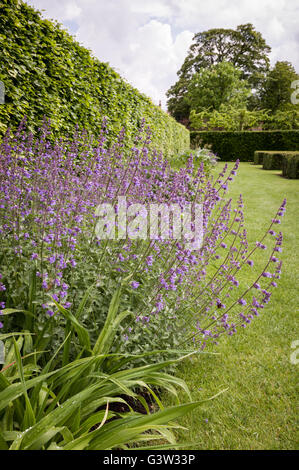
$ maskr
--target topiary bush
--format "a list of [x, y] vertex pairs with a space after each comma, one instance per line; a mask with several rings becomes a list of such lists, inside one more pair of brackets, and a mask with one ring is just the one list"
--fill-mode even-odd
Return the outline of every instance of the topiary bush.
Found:
[[299, 131], [284, 131], [249, 131], [237, 132], [215, 131], [209, 131], [191, 132], [191, 145], [194, 149], [199, 146], [209, 146], [213, 153], [219, 156], [222, 161], [233, 161], [237, 159], [241, 161], [253, 161], [254, 157], [254, 152], [260, 149], [266, 149], [270, 151], [277, 151], [277, 149], [284, 151], [295, 151], [299, 150]]
[[299, 179], [299, 154], [298, 152], [296, 153], [290, 153], [284, 156], [282, 163], [282, 176], [292, 179]]
[[263, 163], [263, 159], [265, 152], [266, 151], [255, 151], [254, 154], [254, 165], [262, 165]]
[[[295, 157], [299, 155], [299, 152], [272, 151], [256, 151], [254, 154], [254, 164], [262, 164], [264, 170], [279, 170], [285, 168], [285, 172], [292, 174], [297, 174], [295, 169], [293, 162], [291, 166], [288, 164], [290, 156], [292, 162], [292, 157]], [[285, 160], [285, 166], [282, 165]]]
[[0, 79], [5, 87], [5, 104], [0, 105], [0, 139], [8, 127], [15, 128], [26, 115], [29, 130], [35, 132], [42, 124], [44, 115], [51, 119], [51, 126], [56, 136], [65, 135], [72, 132], [75, 125], [96, 135], [100, 132], [102, 120], [106, 117], [108, 145], [116, 139], [122, 127], [126, 127], [126, 136], [123, 142], [123, 150], [129, 150], [133, 145], [133, 139], [141, 124], [143, 118], [153, 131], [152, 148], [156, 148], [169, 158], [190, 148], [189, 131], [177, 122], [159, 107], [154, 105], [151, 100], [125, 81], [106, 63], [102, 63], [83, 47], [57, 23], [42, 19], [39, 12], [19, 0], [0, 0], [0, 46], [1, 50]]
[[266, 170], [280, 170], [282, 167], [282, 161], [284, 157], [285, 154], [282, 152], [264, 152], [263, 161], [263, 169]]

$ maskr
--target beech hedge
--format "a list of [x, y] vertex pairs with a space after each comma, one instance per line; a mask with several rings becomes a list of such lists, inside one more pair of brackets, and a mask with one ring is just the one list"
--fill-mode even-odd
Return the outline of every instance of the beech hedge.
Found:
[[42, 122], [44, 116], [50, 119], [55, 134], [59, 136], [69, 134], [76, 125], [87, 130], [96, 135], [100, 129], [103, 117], [107, 118], [108, 135], [111, 142], [117, 135], [124, 125], [127, 132], [124, 148], [129, 148], [133, 142], [133, 137], [140, 126], [143, 117], [153, 133], [151, 147], [157, 147], [167, 158], [190, 149], [190, 140], [189, 131], [177, 122], [159, 107], [153, 104], [151, 100], [129, 84], [106, 63], [101, 62], [88, 50], [82, 46], [56, 22], [42, 19], [40, 12], [19, 0], [0, 0], [0, 45], [1, 49], [0, 78], [5, 88], [5, 104], [0, 104], [0, 137], [4, 134], [8, 126], [14, 128], [27, 115], [29, 130], [35, 132]]

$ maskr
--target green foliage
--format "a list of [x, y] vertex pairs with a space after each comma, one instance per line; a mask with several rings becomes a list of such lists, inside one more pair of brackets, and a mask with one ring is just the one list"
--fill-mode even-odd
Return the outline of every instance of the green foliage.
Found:
[[263, 129], [268, 130], [274, 130], [278, 129], [283, 130], [299, 129], [299, 108], [294, 106], [295, 105], [290, 105], [289, 109], [281, 110], [277, 110], [275, 113], [268, 115], [263, 124]]
[[266, 111], [249, 111], [245, 108], [235, 108], [231, 106], [221, 106], [219, 110], [196, 112], [193, 109], [190, 114], [190, 125], [193, 130], [212, 130], [219, 129], [229, 131], [242, 131], [257, 127], [267, 119], [268, 115]]
[[213, 65], [209, 68], [203, 69], [193, 75], [191, 79], [186, 97], [187, 101], [192, 109], [198, 110], [202, 109], [219, 110], [222, 105], [228, 105], [239, 108], [245, 106], [248, 97], [250, 93], [249, 85], [247, 81], [241, 79], [242, 72], [231, 64], [227, 62], [223, 62]]
[[[128, 354], [110, 354], [110, 347], [115, 337], [116, 327], [124, 318], [124, 313], [118, 313], [121, 291], [121, 286], [115, 293], [111, 301], [105, 324], [95, 344], [91, 346], [91, 339], [88, 332], [77, 319], [81, 312], [73, 316], [58, 303], [59, 312], [68, 318], [69, 323], [65, 330], [65, 339], [50, 359], [43, 364], [45, 352], [35, 349], [30, 332], [4, 334], [0, 335], [0, 339], [5, 341], [6, 356], [4, 365], [0, 373], [0, 450], [98, 450], [139, 446], [162, 439], [175, 446], [175, 438], [170, 428], [176, 427], [172, 421], [199, 406], [201, 402], [194, 402], [175, 406], [165, 409], [153, 389], [160, 388], [166, 390], [177, 398], [177, 387], [181, 388], [190, 396], [187, 386], [182, 380], [166, 373], [162, 370], [185, 357], [140, 367], [128, 367], [128, 362], [134, 362], [134, 358]], [[74, 333], [78, 334], [81, 345], [75, 360], [64, 364], [65, 352], [68, 348], [68, 341]], [[152, 414], [144, 397], [137, 395], [136, 389], [146, 390], [160, 410]], [[135, 412], [121, 395], [133, 398], [144, 407], [146, 414]], [[113, 404], [122, 405], [122, 411], [112, 411]], [[177, 356], [175, 352], [167, 354]]]
[[94, 58], [89, 51], [81, 46], [58, 24], [51, 21], [41, 19], [40, 13], [19, 0], [1, 0], [0, 31], [1, 58], [0, 69], [0, 79], [5, 85], [5, 104], [0, 106], [0, 135], [3, 135], [8, 126], [15, 128], [26, 114], [28, 119], [29, 129], [34, 131], [41, 126], [43, 116], [50, 118], [52, 126], [58, 136], [71, 132], [75, 125], [85, 129], [96, 135], [99, 133], [104, 115], [108, 120], [109, 140], [113, 142], [124, 124], [127, 132], [125, 148], [130, 148], [133, 143], [133, 138], [140, 125], [143, 117], [153, 132], [152, 146], [163, 152], [166, 157], [170, 157], [189, 148], [189, 133], [184, 127], [179, 125], [148, 98], [123, 80], [109, 65]]
[[197, 113], [193, 109], [190, 114], [190, 127], [194, 130], [216, 130], [235, 131], [250, 130], [254, 128], [263, 128], [263, 130], [290, 130], [299, 128], [299, 112], [296, 108], [284, 111], [278, 111], [270, 114], [270, 110], [258, 110], [250, 111], [245, 108], [235, 108], [231, 106], [224, 106], [222, 105], [219, 110], [205, 110]]
[[216, 166], [218, 158], [210, 151], [204, 148], [199, 148], [199, 149], [187, 151], [181, 154], [171, 161], [172, 168], [178, 169], [186, 166], [191, 156], [194, 164], [194, 170], [197, 171], [199, 166], [203, 164], [205, 172], [208, 176], [212, 168]]
[[299, 150], [299, 130], [287, 131], [281, 131], [249, 131], [237, 132], [211, 131], [191, 132], [191, 142], [193, 147], [202, 146], [209, 146], [214, 153], [223, 161], [234, 161], [239, 158], [242, 161], [253, 161], [255, 151], [261, 149], [273, 150], [277, 151], [277, 149], [284, 151]]
[[291, 95], [292, 91], [291, 86], [292, 82], [298, 80], [299, 76], [290, 62], [286, 61], [278, 61], [273, 68], [268, 74], [264, 83], [261, 95], [262, 106], [274, 112], [278, 110], [286, 110], [291, 109], [295, 106], [291, 104]]
[[[236, 74], [237, 70], [232, 66], [226, 68], [226, 64], [222, 63], [194, 74], [191, 80], [186, 98], [192, 109], [189, 117], [191, 130], [217, 130], [236, 131], [249, 130], [256, 128], [267, 130], [290, 130], [299, 128], [299, 106], [291, 104], [291, 85], [298, 77], [292, 65], [287, 62], [277, 62], [276, 66], [268, 75], [264, 83], [264, 89], [262, 93], [262, 104], [264, 109], [246, 110], [246, 84]], [[220, 69], [218, 73], [214, 73], [216, 68]]]
[[287, 178], [294, 179], [299, 179], [299, 152], [291, 154], [290, 152], [288, 155], [285, 155], [282, 161], [282, 175]]
[[167, 104], [167, 108], [170, 114], [179, 122], [186, 125], [189, 123], [190, 106], [186, 98], [187, 91], [189, 83], [189, 81], [183, 77], [182, 77], [167, 91], [166, 96], [168, 97]]
[[168, 108], [172, 116], [181, 121], [188, 118], [191, 109], [186, 100], [186, 93], [191, 79], [194, 74], [204, 69], [207, 69], [216, 64], [223, 62], [229, 62], [235, 67], [239, 68], [242, 72], [242, 79], [248, 80], [251, 86], [258, 90], [269, 68], [269, 60], [268, 55], [271, 50], [260, 33], [256, 31], [251, 23], [240, 25], [235, 29], [213, 29], [195, 34], [192, 44], [181, 68], [178, 72], [178, 80], [175, 85], [170, 88], [167, 93], [168, 99]]

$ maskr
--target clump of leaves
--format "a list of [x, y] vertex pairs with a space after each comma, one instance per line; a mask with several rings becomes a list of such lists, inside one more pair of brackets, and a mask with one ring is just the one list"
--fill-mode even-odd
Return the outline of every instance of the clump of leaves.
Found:
[[[98, 450], [135, 447], [144, 448], [148, 443], [154, 448], [155, 441], [163, 441], [175, 447], [176, 443], [172, 429], [179, 426], [172, 421], [200, 406], [200, 402], [192, 402], [181, 404], [165, 409], [154, 390], [158, 387], [168, 391], [176, 396], [178, 387], [184, 389], [190, 397], [186, 384], [178, 378], [163, 372], [164, 368], [185, 357], [139, 367], [126, 367], [127, 363], [134, 361], [134, 357], [127, 354], [109, 354], [109, 348], [115, 337], [116, 327], [124, 318], [127, 312], [118, 313], [121, 291], [120, 287], [113, 296], [105, 324], [96, 342], [92, 348], [88, 332], [77, 319], [57, 303], [57, 307], [68, 320], [68, 326], [65, 331], [65, 340], [46, 364], [42, 366], [44, 352], [32, 349], [32, 337], [29, 332], [5, 334], [0, 335], [0, 339], [6, 342], [6, 356], [5, 363], [0, 373], [0, 450]], [[81, 346], [76, 359], [63, 365], [68, 354], [68, 343], [73, 333], [78, 335]], [[152, 395], [158, 410], [151, 414], [148, 404], [138, 390], [145, 389]], [[123, 396], [139, 399], [147, 414], [135, 412]], [[128, 412], [117, 412], [110, 409], [111, 404], [125, 404]], [[107, 371], [107, 360], [110, 365]]]
[[192, 157], [194, 165], [197, 170], [202, 164], [206, 173], [209, 174], [210, 170], [216, 166], [218, 158], [213, 152], [206, 148], [196, 148], [198, 149], [189, 150], [184, 152], [180, 154], [176, 157], [171, 160], [172, 167], [178, 169], [186, 166], [190, 157]]

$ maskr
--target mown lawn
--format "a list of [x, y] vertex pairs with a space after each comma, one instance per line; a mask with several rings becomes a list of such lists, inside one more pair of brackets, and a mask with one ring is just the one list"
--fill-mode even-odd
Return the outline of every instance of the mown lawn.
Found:
[[[245, 218], [249, 241], [253, 243], [262, 236], [283, 199], [287, 197], [287, 212], [278, 228], [284, 233], [283, 266], [283, 271], [278, 288], [274, 289], [271, 301], [259, 317], [254, 319], [253, 323], [233, 337], [222, 338], [221, 343], [212, 350], [218, 355], [203, 354], [183, 364], [180, 369], [180, 376], [188, 383], [194, 400], [198, 400], [208, 398], [220, 390], [228, 388], [226, 392], [213, 400], [204, 403], [201, 409], [181, 420], [180, 424], [190, 429], [179, 433], [179, 443], [193, 443], [185, 449], [299, 449], [298, 420], [298, 380], [299, 364], [292, 364], [290, 360], [292, 342], [299, 340], [298, 317], [299, 310], [298, 306], [299, 270], [298, 262], [299, 242], [299, 181], [283, 179], [278, 171], [265, 171], [248, 163], [241, 163], [237, 176], [230, 190], [230, 196], [236, 198], [242, 193], [245, 205]], [[255, 258], [255, 267], [261, 271], [264, 264], [261, 256]], [[246, 283], [246, 271], [241, 280]]]

